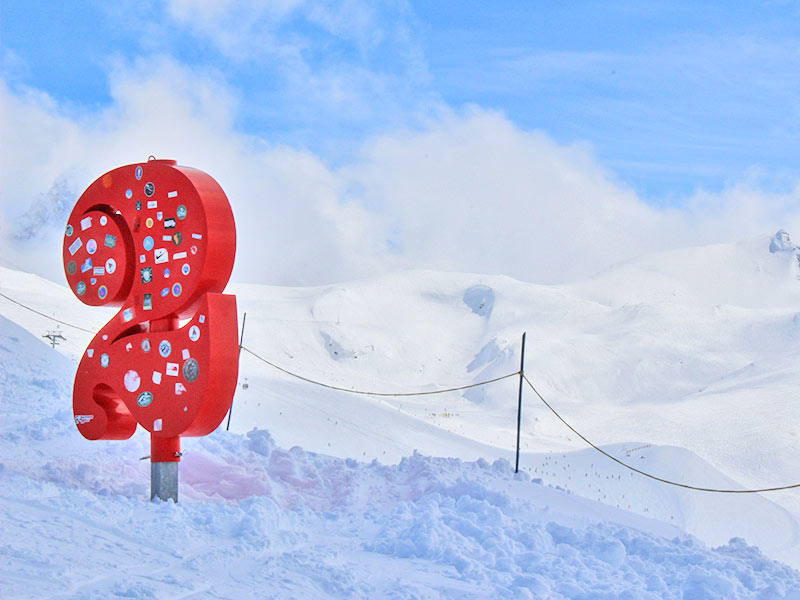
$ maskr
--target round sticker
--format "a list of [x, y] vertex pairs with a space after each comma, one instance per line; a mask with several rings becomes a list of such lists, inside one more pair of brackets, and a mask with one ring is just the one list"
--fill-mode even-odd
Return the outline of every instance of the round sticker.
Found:
[[176, 215], [178, 219], [182, 220], [186, 218], [187, 214], [187, 208], [183, 205], [179, 205], [176, 210]]
[[91, 239], [87, 241], [86, 245], [86, 249], [89, 254], [94, 254], [97, 250], [97, 242], [93, 239]]
[[165, 278], [169, 278], [170, 276], [170, 272], [169, 268], [165, 268], [163, 272], [163, 277]]
[[143, 172], [141, 166], [137, 166], [135, 172], [135, 176], [137, 180], [140, 180], [142, 177]]
[[86, 284], [82, 281], [81, 281], [77, 283], [76, 288], [76, 293], [80, 296], [84, 295], [86, 291]]
[[183, 264], [181, 270], [183, 275], [187, 276], [190, 272], [190, 266], [188, 263], [184, 263], [186, 264]]
[[167, 340], [162, 340], [159, 344], [159, 353], [162, 357], [166, 358], [170, 356], [171, 352], [171, 343]]
[[154, 245], [154, 239], [150, 236], [146, 236], [143, 241], [143, 248], [147, 251], [149, 251], [153, 249]]
[[108, 220], [106, 216], [104, 215], [102, 215], [99, 220], [101, 226], [105, 226], [107, 224]]
[[98, 298], [102, 300], [106, 298], [107, 294], [108, 291], [106, 286], [105, 285], [101, 285], [98, 289]]
[[137, 403], [140, 407], [144, 408], [148, 406], [152, 403], [153, 399], [153, 395], [150, 391], [145, 391], [140, 394], [137, 399]]
[[67, 265], [67, 270], [70, 275], [74, 274], [77, 270], [77, 266], [75, 262], [73, 261], [69, 261]]
[[144, 339], [143, 341], [142, 339], [141, 347], [144, 352], [149, 352], [151, 348], [151, 345], [149, 339]]
[[155, 187], [153, 183], [151, 182], [147, 182], [144, 187], [144, 192], [147, 197], [152, 197], [154, 193]]
[[71, 236], [72, 236], [74, 230], [73, 229], [72, 225], [68, 224], [66, 227], [66, 236], [70, 237]]
[[177, 283], [172, 286], [172, 291], [173, 295], [177, 297], [180, 296], [182, 291], [182, 287], [180, 283]]
[[198, 326], [194, 325], [194, 326], [190, 327], [188, 334], [191, 341], [195, 342], [196, 341], [200, 338], [200, 330]]
[[146, 227], [148, 228], [152, 228], [154, 223], [153, 219], [150, 217], [148, 217], [145, 222]]
[[164, 297], [168, 296], [169, 294], [169, 289], [170, 288], [166, 287], [161, 290], [161, 296]]
[[194, 245], [190, 247], [191, 254], [195, 255], [197, 253], [198, 249], [196, 245]]
[[198, 378], [199, 374], [199, 365], [197, 361], [193, 358], [189, 358], [183, 365], [183, 375], [187, 382], [194, 382]]
[[108, 354], [107, 353], [103, 353], [100, 358], [100, 363], [103, 368], [107, 368], [108, 367], [110, 362], [110, 358]]
[[124, 385], [126, 389], [130, 392], [134, 392], [138, 390], [140, 386], [141, 380], [139, 374], [134, 370], [130, 370], [125, 373], [124, 378]]
[[116, 262], [114, 258], [108, 258], [105, 263], [105, 270], [107, 274], [112, 274], [115, 272], [116, 268]]
[[128, 199], [132, 198], [133, 194], [133, 193], [131, 189], [127, 189], [125, 193], [126, 198]]

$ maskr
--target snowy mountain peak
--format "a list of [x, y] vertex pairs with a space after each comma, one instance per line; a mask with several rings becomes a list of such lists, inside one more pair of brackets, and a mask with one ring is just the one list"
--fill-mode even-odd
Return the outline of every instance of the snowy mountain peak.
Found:
[[772, 253], [783, 252], [792, 252], [798, 249], [798, 246], [796, 246], [791, 242], [789, 234], [781, 228], [773, 237], [770, 241], [769, 251]]

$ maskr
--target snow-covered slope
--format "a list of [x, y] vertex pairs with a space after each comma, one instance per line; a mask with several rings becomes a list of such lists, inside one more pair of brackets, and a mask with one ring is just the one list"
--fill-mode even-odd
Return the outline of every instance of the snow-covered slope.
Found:
[[[800, 387], [800, 272], [797, 249], [782, 235], [732, 245], [697, 248], [646, 257], [571, 286], [536, 286], [501, 277], [414, 271], [327, 287], [295, 289], [242, 285], [230, 287], [247, 319], [243, 345], [253, 352], [298, 374], [343, 387], [382, 391], [418, 391], [468, 384], [517, 371], [521, 332], [527, 331], [526, 372], [540, 391], [577, 428], [618, 457], [654, 474], [696, 485], [715, 487], [767, 486], [800, 482], [795, 428], [800, 412], [794, 400]], [[392, 465], [409, 456], [399, 467], [357, 466], [363, 481], [345, 494], [386, 495], [388, 474], [415, 460], [437, 475], [433, 478], [472, 478], [492, 494], [508, 485], [548, 494], [561, 492], [485, 468], [498, 481], [484, 482], [481, 466], [424, 458], [433, 455], [465, 460], [513, 460], [518, 380], [513, 378], [463, 392], [421, 397], [379, 398], [335, 392], [289, 377], [244, 352], [230, 433], [219, 432], [209, 439], [195, 442], [182, 467], [182, 498], [203, 504], [212, 488], [241, 508], [241, 496], [281, 495], [278, 505], [287, 510], [297, 507], [276, 491], [276, 475], [250, 447], [263, 433], [240, 437], [254, 427], [270, 430], [269, 455], [298, 444], [305, 449], [286, 452], [292, 469], [318, 474], [322, 463], [346, 471], [350, 464], [306, 452]], [[629, 473], [583, 445], [525, 389], [521, 468], [530, 476], [575, 493], [552, 502], [580, 516], [593, 505], [592, 518], [664, 533], [626, 519], [641, 515], [698, 536], [707, 544], [718, 545], [740, 536], [775, 558], [800, 566], [800, 501], [796, 490], [766, 495], [714, 495], [675, 488]], [[145, 440], [105, 444], [85, 442], [75, 433], [75, 450], [68, 476], [61, 469], [70, 462], [41, 450], [56, 472], [55, 490], [64, 494], [65, 481], [79, 489], [103, 489], [114, 498], [146, 497], [147, 466], [133, 459], [147, 453]], [[91, 330], [110, 318], [110, 312], [83, 306], [64, 288], [30, 275], [1, 269], [0, 292], [39, 311]], [[55, 324], [1, 297], [0, 313], [39, 337]], [[83, 351], [92, 334], [62, 326], [67, 340], [58, 349], [73, 361]], [[63, 436], [70, 435], [69, 372], [57, 396]], [[521, 522], [543, 522], [537, 502], [520, 492], [512, 499], [531, 503], [531, 512], [514, 513]], [[86, 457], [98, 453], [113, 463], [113, 472], [126, 474], [119, 485]], [[285, 492], [304, 505], [315, 485], [292, 474], [297, 489]], [[46, 431], [20, 435], [20, 446], [37, 437], [47, 441], [54, 413], [37, 425]], [[41, 374], [34, 369], [20, 389], [37, 392]], [[433, 521], [416, 525], [440, 540], [448, 538]], [[357, 505], [315, 505], [313, 510], [347, 512]], [[484, 575], [493, 590], [502, 584], [491, 568]], [[667, 588], [679, 591], [677, 579]]]
[[72, 363], [38, 342], [19, 327], [0, 317], [0, 350], [2, 386], [0, 473], [2, 512], [0, 591], [7, 598], [425, 598], [568, 598], [599, 597], [676, 598], [800, 598], [800, 573], [766, 558], [739, 538], [713, 550], [674, 527], [546, 486], [514, 471], [506, 460], [467, 462], [412, 454], [393, 467], [278, 447], [265, 430], [251, 430], [247, 435], [219, 432], [188, 444], [182, 470], [181, 504], [146, 503], [148, 464], [133, 457], [147, 452], [147, 438], [139, 434], [126, 443], [84, 441], [73, 426], [67, 401]]

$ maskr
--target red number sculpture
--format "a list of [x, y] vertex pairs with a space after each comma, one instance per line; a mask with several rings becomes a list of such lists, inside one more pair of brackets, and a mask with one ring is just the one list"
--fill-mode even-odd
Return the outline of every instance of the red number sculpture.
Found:
[[180, 460], [180, 436], [203, 436], [215, 430], [231, 405], [238, 373], [237, 313], [235, 296], [221, 294], [233, 269], [236, 241], [234, 218], [226, 195], [215, 180], [202, 171], [181, 166], [170, 160], [152, 160], [148, 162], [116, 168], [94, 181], [80, 197], [69, 218], [64, 239], [63, 260], [69, 286], [83, 303], [93, 306], [120, 306], [118, 314], [93, 338], [81, 360], [74, 382], [73, 404], [76, 426], [86, 439], [128, 439], [139, 424], [151, 433], [151, 462], [176, 462]]

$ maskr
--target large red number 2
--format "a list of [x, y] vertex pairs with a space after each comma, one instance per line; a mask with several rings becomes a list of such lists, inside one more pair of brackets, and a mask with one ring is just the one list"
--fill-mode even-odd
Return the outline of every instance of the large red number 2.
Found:
[[63, 261], [69, 286], [83, 303], [94, 306], [120, 306], [119, 312], [94, 337], [80, 361], [74, 384], [73, 403], [75, 422], [82, 435], [89, 439], [128, 439], [139, 424], [151, 433], [151, 461], [156, 462], [180, 461], [180, 436], [203, 436], [215, 430], [231, 405], [238, 373], [237, 313], [235, 296], [222, 294], [233, 268], [236, 240], [234, 219], [227, 197], [215, 180], [202, 171], [181, 166], [170, 160], [151, 160], [145, 163], [125, 166], [110, 171], [92, 183], [80, 197], [69, 218], [64, 238]]

